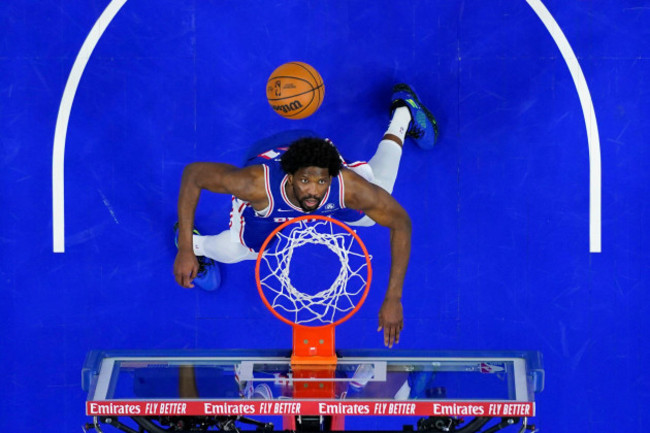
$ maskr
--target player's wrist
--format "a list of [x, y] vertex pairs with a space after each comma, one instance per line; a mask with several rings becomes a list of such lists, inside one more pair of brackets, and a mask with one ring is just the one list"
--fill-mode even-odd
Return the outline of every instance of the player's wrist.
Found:
[[194, 252], [192, 247], [191, 244], [189, 246], [183, 247], [179, 245], [178, 249], [178, 253], [181, 254], [185, 255], [186, 254], [190, 254], [194, 255]]
[[385, 300], [393, 300], [400, 301], [402, 297], [402, 285], [399, 281], [395, 282], [392, 278], [389, 282], [388, 287], [385, 293]]
[[392, 294], [388, 293], [385, 295], [384, 302], [401, 302], [402, 297], [401, 294]]

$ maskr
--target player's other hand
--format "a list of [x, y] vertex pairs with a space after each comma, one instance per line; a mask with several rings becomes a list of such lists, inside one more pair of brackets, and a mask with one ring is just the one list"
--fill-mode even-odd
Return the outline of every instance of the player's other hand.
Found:
[[174, 275], [177, 283], [184, 288], [193, 288], [192, 280], [196, 277], [199, 269], [199, 263], [193, 251], [186, 251], [178, 250], [174, 264]]
[[401, 301], [398, 299], [385, 299], [379, 312], [379, 324], [378, 331], [384, 330], [384, 345], [392, 349], [393, 344], [399, 343], [399, 338], [403, 325], [403, 309]]

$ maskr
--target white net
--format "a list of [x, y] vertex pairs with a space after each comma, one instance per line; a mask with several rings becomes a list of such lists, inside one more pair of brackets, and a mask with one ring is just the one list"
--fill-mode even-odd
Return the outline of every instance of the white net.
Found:
[[[275, 241], [265, 252], [260, 263], [260, 282], [264, 295], [271, 306], [281, 316], [294, 323], [310, 326], [320, 326], [336, 322], [352, 311], [362, 299], [367, 282], [368, 271], [366, 257], [360, 246], [351, 233], [329, 221], [319, 220], [301, 220], [287, 226], [284, 230], [276, 234]], [[338, 271], [327, 265], [328, 261], [322, 254], [323, 246], [332, 253], [340, 265]], [[335, 271], [337, 273], [330, 285], [326, 283]], [[306, 270], [304, 264], [309, 262], [313, 270]], [[321, 247], [321, 253], [309, 254], [319, 250], [313, 247]]]

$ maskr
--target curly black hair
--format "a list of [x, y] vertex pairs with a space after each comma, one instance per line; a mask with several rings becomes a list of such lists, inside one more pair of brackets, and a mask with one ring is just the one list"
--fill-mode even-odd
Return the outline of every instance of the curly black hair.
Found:
[[330, 142], [324, 139], [313, 137], [305, 137], [297, 140], [291, 144], [289, 148], [281, 157], [281, 168], [288, 174], [294, 174], [299, 169], [312, 166], [314, 167], [327, 168], [330, 176], [334, 177], [338, 175], [342, 165], [342, 160], [336, 147]]

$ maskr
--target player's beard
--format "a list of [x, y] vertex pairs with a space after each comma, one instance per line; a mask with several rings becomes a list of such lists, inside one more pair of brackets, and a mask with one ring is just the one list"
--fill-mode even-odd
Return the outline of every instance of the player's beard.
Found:
[[[320, 205], [322, 200], [323, 199], [312, 195], [298, 199], [299, 204], [303, 211], [308, 212], [312, 212], [316, 210]], [[308, 199], [312, 199], [316, 200], [316, 204], [310, 207], [305, 203]]]

